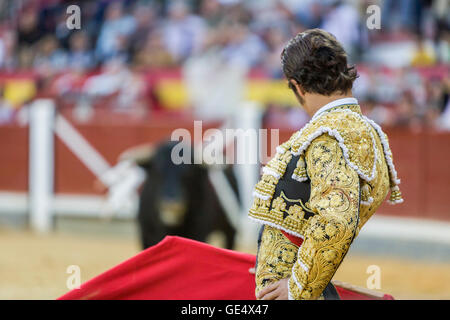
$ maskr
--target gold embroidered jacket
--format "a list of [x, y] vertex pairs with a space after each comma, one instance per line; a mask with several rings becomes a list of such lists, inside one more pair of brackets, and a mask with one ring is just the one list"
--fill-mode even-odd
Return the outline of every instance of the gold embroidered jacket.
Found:
[[[263, 174], [254, 191], [254, 202], [249, 212], [249, 217], [265, 225], [258, 251], [256, 274], [256, 293], [271, 282], [289, 277], [289, 299], [315, 299], [319, 298], [339, 266], [358, 232], [379, 206], [391, 188], [391, 203], [399, 203], [403, 201], [398, 187], [399, 183], [387, 137], [378, 125], [371, 120], [362, 115], [358, 104], [337, 106], [315, 115], [311, 121], [278, 148], [276, 154], [263, 169]], [[302, 238], [303, 242], [299, 248], [287, 239], [281, 231]]]

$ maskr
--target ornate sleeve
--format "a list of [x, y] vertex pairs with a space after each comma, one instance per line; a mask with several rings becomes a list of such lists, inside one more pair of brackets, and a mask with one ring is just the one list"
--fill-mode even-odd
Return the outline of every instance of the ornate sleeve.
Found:
[[307, 150], [305, 156], [308, 175], [311, 181], [311, 193], [308, 205], [316, 214], [308, 220], [308, 226], [304, 235], [304, 241], [297, 253], [297, 260], [293, 266], [291, 276], [289, 280], [289, 299], [317, 299], [331, 280], [348, 250], [355, 235], [359, 216], [359, 178], [357, 173], [347, 165], [344, 155], [337, 141], [325, 133], [313, 141]]

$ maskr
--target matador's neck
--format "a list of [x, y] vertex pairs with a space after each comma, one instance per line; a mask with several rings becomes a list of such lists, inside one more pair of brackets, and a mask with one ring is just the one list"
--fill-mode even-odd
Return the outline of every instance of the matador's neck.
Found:
[[345, 98], [337, 99], [330, 102], [320, 108], [316, 111], [312, 117], [314, 119], [325, 112], [328, 112], [335, 109], [344, 108], [351, 108], [353, 112], [354, 111], [358, 113], [362, 113], [359, 107], [357, 99], [353, 97], [347, 97]]

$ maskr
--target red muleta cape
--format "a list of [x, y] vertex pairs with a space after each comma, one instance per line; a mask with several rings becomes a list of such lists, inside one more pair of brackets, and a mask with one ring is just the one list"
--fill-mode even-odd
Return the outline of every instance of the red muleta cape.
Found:
[[[74, 289], [57, 299], [66, 300], [187, 300], [255, 300], [255, 283], [254, 276], [247, 271], [255, 265], [255, 256], [235, 251], [217, 248], [201, 242], [174, 236], [167, 236], [160, 243], [147, 249], [118, 265], [83, 284], [80, 289]], [[344, 288], [336, 287], [341, 299], [361, 299], [365, 300], [374, 298]], [[386, 294], [384, 299], [393, 298]]]

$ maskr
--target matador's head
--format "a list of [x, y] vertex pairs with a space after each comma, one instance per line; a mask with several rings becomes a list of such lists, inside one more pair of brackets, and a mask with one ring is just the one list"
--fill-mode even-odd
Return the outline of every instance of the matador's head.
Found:
[[358, 77], [355, 67], [348, 65], [346, 53], [342, 46], [331, 33], [325, 31], [320, 29], [310, 29], [298, 34], [288, 42], [281, 54], [282, 68], [290, 88], [293, 90], [299, 101], [303, 106], [305, 94], [316, 94], [328, 96], [350, 93], [353, 85], [354, 80]]

